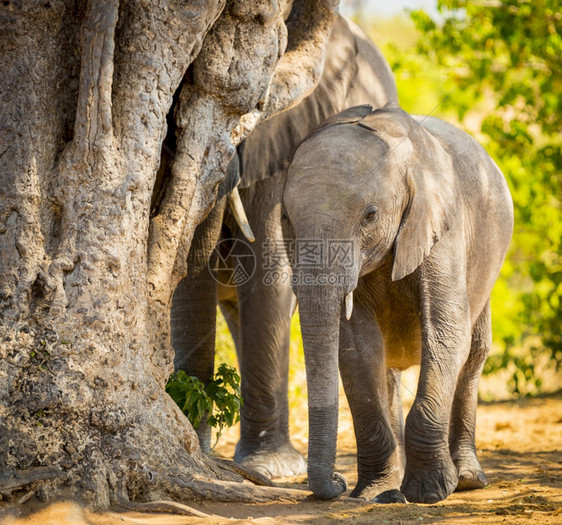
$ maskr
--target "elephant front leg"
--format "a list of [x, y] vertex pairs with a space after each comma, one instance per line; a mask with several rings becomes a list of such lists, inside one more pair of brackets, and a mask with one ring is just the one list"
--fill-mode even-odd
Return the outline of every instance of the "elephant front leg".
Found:
[[491, 346], [491, 326], [490, 307], [489, 299], [473, 328], [470, 353], [467, 361], [461, 371], [455, 394], [451, 416], [450, 433], [449, 439], [451, 456], [458, 472], [458, 479], [457, 490], [466, 490], [482, 488], [487, 484], [486, 477], [477, 457], [475, 438], [476, 414], [478, 395], [478, 385], [485, 361]]
[[[466, 293], [451, 293], [451, 287], [447, 289], [447, 295], [438, 293], [439, 283], [433, 282], [431, 288], [436, 295], [422, 294], [422, 358], [418, 388], [415, 400], [406, 420], [405, 445], [406, 449], [406, 468], [401, 490], [410, 502], [433, 503], [443, 500], [455, 490], [458, 480], [457, 469], [452, 460], [449, 449], [449, 427], [453, 400], [460, 371], [467, 359], [470, 347], [470, 312]], [[421, 287], [429, 284], [425, 281]]]
[[237, 347], [242, 379], [241, 389], [244, 402], [241, 411], [240, 440], [236, 448], [235, 461], [257, 471], [270, 478], [297, 475], [306, 472], [306, 463], [302, 455], [295, 450], [289, 437], [288, 378], [289, 363], [291, 288], [282, 282], [269, 282], [259, 259], [254, 275], [248, 282], [238, 287], [240, 326], [240, 343]]
[[[364, 310], [360, 304], [356, 304], [350, 321], [342, 317], [340, 328], [340, 344], [339, 363], [342, 380], [353, 418], [357, 445], [358, 483], [350, 495], [381, 503], [406, 502], [399, 489], [403, 470], [402, 451], [395, 436], [394, 427], [401, 433], [401, 423], [396, 418], [401, 416], [401, 409], [395, 406], [399, 396], [395, 388], [396, 375], [385, 369], [382, 338], [374, 319], [374, 315]], [[391, 408], [393, 412], [391, 421], [390, 412]]]

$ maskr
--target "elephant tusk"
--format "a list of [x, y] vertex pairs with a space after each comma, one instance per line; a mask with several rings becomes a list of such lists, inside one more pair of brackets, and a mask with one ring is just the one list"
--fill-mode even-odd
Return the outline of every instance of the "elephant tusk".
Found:
[[237, 187], [236, 186], [230, 194], [228, 198], [230, 206], [237, 223], [245, 237], [251, 242], [255, 242], [255, 237], [251, 228], [248, 221]]
[[293, 293], [292, 295], [290, 311], [290, 319], [292, 318], [296, 310], [297, 306], [297, 298], [295, 294]]
[[353, 308], [353, 291], [352, 291], [346, 296], [345, 301], [346, 315], [346, 319], [349, 320], [352, 314]]

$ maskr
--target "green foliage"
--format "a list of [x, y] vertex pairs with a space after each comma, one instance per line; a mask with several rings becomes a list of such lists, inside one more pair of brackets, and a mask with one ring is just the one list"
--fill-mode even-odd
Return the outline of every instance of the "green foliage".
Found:
[[212, 401], [206, 393], [204, 383], [194, 376], [189, 376], [182, 370], [176, 370], [170, 377], [166, 385], [166, 391], [172, 398], [183, 412], [188, 418], [195, 429], [197, 428], [206, 414], [212, 412]]
[[392, 69], [395, 77], [399, 96], [400, 105], [407, 111], [414, 114], [425, 114], [432, 113], [449, 119], [453, 114], [451, 110], [447, 113], [443, 109], [442, 102], [456, 86], [449, 80], [447, 70], [437, 64], [428, 57], [420, 54], [415, 47], [420, 34], [416, 29], [412, 21], [402, 16], [397, 16], [390, 19], [363, 19], [359, 21], [361, 25], [382, 50]]
[[219, 434], [223, 428], [232, 426], [239, 421], [240, 415], [240, 409], [243, 403], [240, 391], [240, 377], [235, 368], [229, 366], [223, 363], [219, 367], [214, 378], [205, 388], [206, 393], [216, 406], [217, 412], [208, 417], [208, 422], [211, 426], [219, 429]]
[[480, 2], [465, 0], [438, 0], [438, 8], [443, 17], [441, 21], [433, 20], [421, 10], [410, 15], [423, 36], [418, 43], [418, 53], [445, 70], [455, 89], [443, 104], [445, 109], [455, 110], [460, 120], [478, 119], [480, 123], [480, 139], [502, 169], [509, 183], [515, 205], [515, 228], [511, 249], [493, 295], [494, 333], [503, 350], [490, 357], [484, 372], [490, 373], [515, 365], [512, 380], [513, 392], [520, 393], [540, 390], [541, 383], [535, 372], [535, 364], [541, 356], [548, 356], [552, 368], [562, 369], [562, 311], [560, 298], [562, 294], [562, 112], [562, 2], [558, 0], [508, 0], [493, 2]]
[[217, 429], [215, 447], [222, 434], [223, 429], [230, 427], [239, 421], [242, 402], [240, 390], [240, 378], [235, 368], [223, 363], [219, 366], [213, 379], [206, 385], [196, 377], [187, 375], [183, 370], [177, 370], [169, 378], [166, 387], [166, 391], [172, 398], [191, 422], [194, 428], [198, 427], [205, 418], [210, 426]]

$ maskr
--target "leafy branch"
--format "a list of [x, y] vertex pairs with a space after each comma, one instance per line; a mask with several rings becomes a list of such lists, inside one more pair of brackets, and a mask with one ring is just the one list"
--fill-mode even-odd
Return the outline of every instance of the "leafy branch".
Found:
[[235, 368], [222, 363], [211, 381], [205, 384], [195, 376], [188, 376], [184, 370], [176, 370], [167, 381], [166, 391], [172, 398], [187, 417], [195, 429], [202, 423], [217, 429], [215, 441], [211, 453], [216, 446], [224, 429], [232, 426], [240, 420], [240, 409], [243, 403], [240, 390], [240, 377]]

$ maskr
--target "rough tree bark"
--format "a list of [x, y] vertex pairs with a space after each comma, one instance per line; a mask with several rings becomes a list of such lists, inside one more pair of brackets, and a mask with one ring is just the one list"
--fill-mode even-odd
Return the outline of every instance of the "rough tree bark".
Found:
[[[61, 494], [80, 498], [99, 509], [118, 502], [205, 497], [248, 500], [286, 497], [288, 492], [241, 484], [242, 476], [202, 455], [194, 431], [163, 389], [172, 368], [169, 319], [171, 292], [186, 271], [185, 258], [194, 228], [213, 204], [215, 190], [238, 143], [260, 121], [300, 101], [314, 87], [322, 68], [323, 54], [338, 2], [333, 0], [295, 0], [289, 20], [283, 21], [288, 2], [172, 0], [8, 0], [0, 8], [2, 74], [0, 86], [0, 496], [16, 500], [36, 495], [44, 501]], [[156, 211], [150, 209], [169, 110], [181, 83], [176, 116], [178, 154]]]

